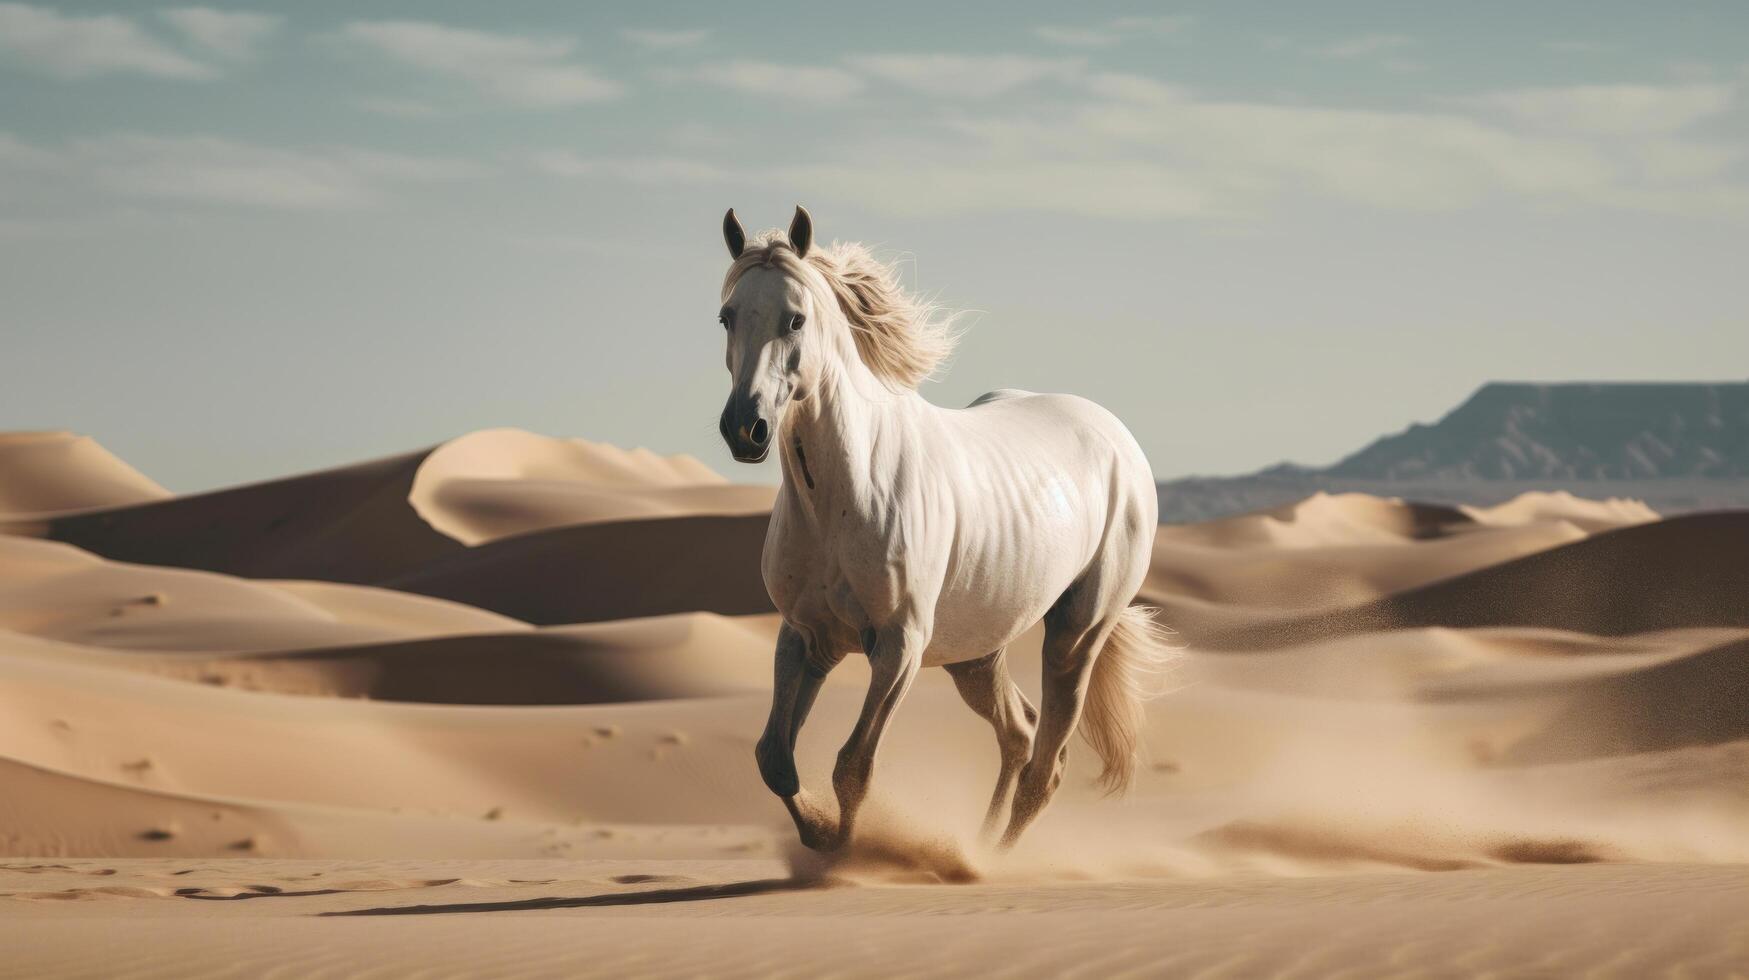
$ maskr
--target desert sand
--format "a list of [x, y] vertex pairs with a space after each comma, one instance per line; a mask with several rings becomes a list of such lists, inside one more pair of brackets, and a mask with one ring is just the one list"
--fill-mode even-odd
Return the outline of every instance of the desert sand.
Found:
[[[496, 429], [402, 456], [211, 493], [175, 497], [88, 438], [45, 432], [0, 437], [0, 976], [672, 975], [1733, 976], [1749, 969], [1749, 512], [1663, 518], [1638, 503], [1531, 494], [1491, 508], [1441, 508], [1357, 495], [1319, 496], [1269, 511], [1159, 530], [1145, 597], [1178, 632], [1185, 651], [1167, 693], [1152, 703], [1143, 776], [1128, 798], [1102, 799], [1089, 784], [1097, 767], [1078, 743], [1059, 798], [1012, 855], [992, 855], [975, 836], [996, 767], [995, 741], [940, 671], [927, 671], [894, 719], [859, 842], [831, 858], [803, 851], [751, 759], [766, 709], [775, 623], [757, 571], [771, 489], [730, 484], [696, 460]], [[867, 675], [854, 657], [829, 682], [799, 750], [804, 781], [823, 788]], [[1012, 650], [1016, 680], [1037, 694], [1037, 635]]]

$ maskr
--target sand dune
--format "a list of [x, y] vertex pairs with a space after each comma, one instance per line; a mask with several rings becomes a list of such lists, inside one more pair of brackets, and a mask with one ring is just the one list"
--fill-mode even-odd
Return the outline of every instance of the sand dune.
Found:
[[1296, 547], [1290, 561], [1272, 547], [1207, 547], [1183, 543], [1168, 529], [1160, 530], [1144, 594], [1169, 608], [1175, 596], [1241, 606], [1277, 609], [1350, 605], [1580, 540], [1586, 534], [1564, 520], [1431, 539], [1408, 549], [1398, 543], [1346, 543]]
[[[92, 443], [59, 436], [0, 440], [0, 471], [34, 474], [3, 489], [10, 536], [0, 535], [0, 847], [0, 936], [15, 971], [126, 976], [149, 969], [78, 940], [95, 928], [193, 976], [268, 970], [354, 972], [374, 964], [462, 973], [501, 967], [514, 949], [521, 974], [862, 972], [845, 950], [877, 949], [882, 972], [958, 973], [1007, 962], [1019, 972], [1149, 973], [1510, 972], [1532, 961], [1564, 974], [1726, 973], [1748, 938], [1737, 914], [1749, 852], [1749, 592], [1749, 514], [1721, 512], [1660, 521], [1638, 504], [1538, 494], [1490, 508], [1451, 509], [1345, 494], [1196, 526], [1161, 528], [1145, 593], [1190, 647], [1170, 694], [1150, 704], [1143, 775], [1126, 801], [1102, 799], [1078, 742], [1059, 798], [1013, 855], [993, 856], [975, 838], [995, 764], [994, 739], [940, 671], [925, 671], [895, 718], [858, 845], [830, 859], [801, 852], [750, 758], [766, 710], [774, 626], [758, 569], [770, 489], [726, 485], [695, 461], [498, 429], [404, 456], [208, 494], [169, 499]], [[797, 751], [804, 781], [828, 787], [836, 751], [864, 695], [867, 667], [853, 657], [830, 678]], [[1037, 696], [1038, 630], [1010, 648], [1017, 682]]]
[[[167, 792], [49, 771], [0, 758], [0, 821], [4, 821], [13, 853], [19, 853], [20, 842], [34, 856], [147, 854], [157, 857], [251, 856], [263, 853], [357, 858], [430, 855], [436, 853], [484, 857], [520, 857], [553, 843], [539, 828], [468, 819], [350, 810], [295, 804], [264, 805], [184, 793]], [[0, 896], [15, 901], [54, 901], [172, 896], [190, 885], [169, 876], [159, 886], [124, 885], [95, 876], [67, 889]], [[234, 891], [294, 890], [285, 886], [242, 886]], [[312, 881], [310, 888], [324, 887], [327, 883]]]
[[[694, 480], [697, 462], [607, 452], [519, 433], [492, 431], [460, 439], [433, 450], [274, 481], [146, 504], [85, 512], [14, 530], [64, 542], [120, 562], [198, 569], [247, 578], [293, 579], [387, 586], [395, 591], [428, 595], [544, 625], [695, 612], [741, 615], [771, 612], [757, 565], [767, 515], [752, 502], [769, 499], [771, 490], [704, 483], [656, 488], [660, 503], [594, 506], [605, 501], [642, 499], [643, 490], [622, 483], [607, 491], [582, 478]], [[522, 494], [513, 480], [494, 478], [472, 498], [477, 510], [441, 497], [463, 465], [483, 457], [509, 466], [502, 454], [523, 460], [548, 476], [562, 471], [574, 479], [555, 492], [549, 482]], [[487, 500], [512, 500], [510, 524], [541, 528], [490, 539], [477, 532], [496, 521]], [[481, 542], [473, 548], [428, 523], [412, 505], [416, 482], [425, 495], [422, 509], [450, 531]], [[559, 494], [557, 507], [535, 507], [550, 491]], [[434, 457], [441, 465], [434, 472], [423, 469]]]
[[1704, 650], [1620, 671], [1572, 686], [1561, 699], [1561, 709], [1540, 733], [1513, 746], [1509, 756], [1513, 761], [1543, 761], [1655, 752], [1695, 745], [1708, 745], [1749, 739], [1749, 639], [1740, 638]]
[[752, 772], [741, 733], [760, 711], [755, 698], [692, 699], [666, 709], [647, 701], [546, 709], [381, 703], [348, 698], [305, 697], [230, 689], [45, 657], [40, 653], [0, 656], [6, 757], [42, 769], [167, 792], [271, 803], [485, 818], [494, 813], [514, 821], [559, 824], [626, 821], [674, 824], [671, 802], [690, 798], [689, 811], [713, 814], [712, 824], [749, 822], [765, 803], [740, 777]]
[[1335, 545], [1356, 545], [1400, 543], [1438, 535], [1474, 519], [1455, 508], [1409, 503], [1357, 494], [1317, 494], [1298, 502], [1267, 510], [1190, 525], [1177, 525], [1161, 528], [1161, 535], [1174, 542], [1231, 548], [1240, 547], [1300, 548]]
[[[1198, 525], [1162, 527], [1157, 533], [1152, 567], [1143, 589], [1143, 599], [1159, 606], [1189, 643], [1258, 642], [1259, 631], [1297, 621], [1288, 610], [1327, 611], [1331, 618], [1409, 590], [1579, 541], [1593, 533], [1642, 522], [1648, 512], [1639, 503], [1617, 501], [1601, 504], [1556, 494], [1531, 494], [1485, 512], [1438, 507], [1354, 495], [1319, 495], [1294, 505]], [[1438, 625], [1438, 620], [1403, 625]]]
[[[281, 973], [563, 977], [636, 975], [758, 977], [788, 972], [933, 976], [999, 971], [1007, 975], [1174, 975], [1218, 978], [1347, 973], [1358, 976], [1433, 975], [1729, 976], [1749, 932], [1737, 911], [1749, 898], [1742, 874], [1728, 867], [1607, 865], [1485, 869], [1456, 874], [1158, 879], [1045, 887], [1027, 882], [941, 887], [824, 888], [789, 885], [780, 861], [581, 862], [550, 860], [518, 862], [372, 862], [313, 867], [309, 862], [65, 862], [67, 869], [23, 875], [13, 887], [44, 891], [90, 887], [90, 872], [114, 869], [117, 885], [157, 890], [174, 871], [191, 871], [182, 880], [215, 893], [267, 884], [292, 896], [240, 901], [158, 898], [16, 902], [17, 916], [0, 922], [11, 964], [23, 975], [151, 976], [159, 963], [175, 963], [182, 977]], [[322, 871], [342, 884], [375, 885], [304, 898]], [[361, 913], [415, 907], [411, 914], [317, 918], [318, 910]], [[151, 950], [150, 958], [128, 957], [119, 951]]]
[[450, 704], [570, 705], [745, 694], [763, 691], [770, 679], [770, 653], [776, 636], [775, 622], [744, 623], [708, 614], [691, 613], [608, 623], [554, 627], [510, 633], [487, 633], [227, 657], [135, 659], [135, 669], [246, 690]]
[[59, 512], [132, 504], [167, 498], [168, 492], [87, 437], [64, 432], [0, 432], [0, 520], [18, 520], [35, 518]]
[[610, 445], [577, 439], [555, 439], [511, 429], [481, 431], [455, 439], [433, 450], [419, 466], [408, 498], [413, 508], [432, 528], [467, 545], [561, 526], [644, 517], [708, 514], [755, 514], [768, 512], [775, 494], [774, 488], [733, 484], [689, 456], [660, 457], [644, 449], [628, 451]]
[[368, 583], [409, 570], [435, 558], [462, 550], [462, 545], [430, 528], [408, 505], [408, 495], [424, 453], [415, 453], [281, 480], [81, 514], [49, 521], [42, 535], [118, 561], [199, 569], [253, 578], [283, 578]]
[[1352, 608], [1309, 616], [1267, 618], [1203, 636], [1200, 643], [1227, 648], [1277, 646], [1328, 637], [1414, 627], [1541, 626], [1611, 636], [1693, 627], [1749, 627], [1749, 607], [1741, 599], [1749, 590], [1749, 566], [1740, 557], [1749, 553], [1749, 511], [1688, 515], [1616, 529], [1580, 541], [1386, 596]]
[[1658, 520], [1659, 515], [1640, 501], [1615, 498], [1600, 501], [1581, 499], [1563, 491], [1554, 493], [1529, 492], [1492, 507], [1460, 507], [1461, 511], [1479, 524], [1494, 526], [1513, 526], [1555, 520], [1569, 522], [1589, 532]]
[[260, 580], [260, 584], [291, 595], [346, 623], [378, 629], [402, 637], [512, 631], [528, 628], [522, 621], [474, 607], [390, 589], [314, 581]]
[[776, 625], [764, 620], [738, 624], [713, 615], [684, 613], [649, 619], [535, 630], [525, 622], [474, 607], [399, 591], [333, 583], [247, 580], [211, 573], [109, 562], [64, 544], [0, 535], [0, 630], [70, 646], [128, 652], [132, 659], [101, 661], [149, 672], [256, 690], [457, 703], [572, 704], [694, 696], [760, 689], [769, 679], [769, 655]]
[[89, 646], [141, 650], [224, 652], [291, 649], [458, 633], [527, 629], [527, 624], [470, 607], [386, 590], [333, 584], [260, 582], [205, 572], [110, 562], [61, 543], [0, 536], [0, 629]]

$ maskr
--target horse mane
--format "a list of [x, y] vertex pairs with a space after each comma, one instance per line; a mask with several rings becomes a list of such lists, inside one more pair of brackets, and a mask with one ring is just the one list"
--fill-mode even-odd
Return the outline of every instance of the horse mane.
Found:
[[870, 371], [890, 385], [914, 389], [934, 374], [956, 347], [955, 315], [944, 313], [938, 305], [911, 294], [900, 285], [896, 264], [880, 262], [861, 243], [836, 242], [824, 247], [815, 244], [804, 259], [797, 256], [784, 233], [773, 229], [749, 241], [726, 275], [723, 290], [725, 300], [748, 269], [773, 266], [811, 286], [804, 267], [810, 267], [820, 276], [850, 327], [858, 354]]

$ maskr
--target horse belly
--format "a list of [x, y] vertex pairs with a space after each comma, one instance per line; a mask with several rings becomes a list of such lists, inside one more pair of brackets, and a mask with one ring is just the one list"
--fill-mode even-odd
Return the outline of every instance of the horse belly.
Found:
[[939, 597], [931, 643], [925, 655], [925, 665], [953, 663], [979, 658], [1007, 645], [1041, 619], [1087, 564], [1088, 546], [1078, 528], [1068, 525], [1034, 529], [1025, 547], [994, 548], [982, 555], [967, 555]]

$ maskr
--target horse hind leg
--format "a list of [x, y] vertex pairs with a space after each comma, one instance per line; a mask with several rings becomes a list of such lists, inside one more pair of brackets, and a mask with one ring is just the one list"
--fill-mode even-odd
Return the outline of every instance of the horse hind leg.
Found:
[[1089, 612], [1091, 594], [1071, 588], [1045, 618], [1042, 689], [1038, 726], [1030, 758], [1021, 770], [1008, 825], [1000, 843], [1003, 849], [1011, 848], [1052, 798], [1062, 779], [1067, 759], [1068, 743], [1080, 720], [1095, 660], [1117, 623], [1117, 613]]
[[986, 840], [993, 838], [1007, 809], [1021, 771], [1031, 754], [1038, 713], [1010, 677], [1003, 648], [977, 660], [944, 665], [965, 703], [994, 727], [1000, 752], [999, 775], [983, 825], [983, 835]]

